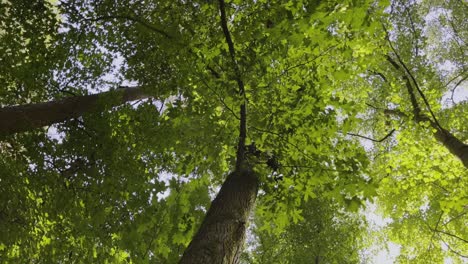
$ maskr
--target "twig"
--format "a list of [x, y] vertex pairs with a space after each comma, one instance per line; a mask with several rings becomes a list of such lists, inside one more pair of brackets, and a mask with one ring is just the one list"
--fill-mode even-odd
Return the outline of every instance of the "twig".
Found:
[[415, 48], [415, 53], [417, 57], [419, 54], [419, 48], [417, 42], [418, 37], [417, 34], [415, 27], [414, 22], [412, 18], [411, 14], [408, 7], [405, 5], [404, 4], [404, 8], [406, 12], [409, 19], [411, 28], [413, 33], [413, 39], [412, 41]]
[[407, 114], [397, 109], [392, 109], [382, 108], [372, 105], [368, 103], [364, 103], [368, 106], [374, 109], [383, 111], [385, 115], [386, 114], [393, 115], [401, 117], [408, 118]]
[[[433, 233], [431, 237], [430, 244], [429, 248], [427, 249], [430, 250], [430, 249], [433, 244], [433, 242], [432, 242], [434, 238], [435, 234], [435, 232], [437, 229], [439, 225], [443, 215], [443, 212], [442, 212], [439, 217], [434, 229], [430, 231], [434, 232]], [[431, 229], [429, 225], [428, 223], [429, 229]]]
[[443, 223], [444, 226], [446, 226], [450, 223], [466, 215], [467, 213], [468, 215], [468, 211], [464, 211], [466, 212], [461, 213], [458, 215], [450, 219]]
[[303, 148], [302, 148], [295, 144], [290, 142], [286, 139], [285, 140], [284, 136], [276, 132], [266, 130], [262, 129], [252, 126], [250, 126], [250, 128], [263, 133], [268, 133], [276, 136], [281, 140], [287, 144], [293, 147], [297, 150], [298, 150], [301, 155], [310, 160], [316, 162], [320, 164], [320, 161], [319, 161], [313, 157], [303, 152]]
[[386, 77], [383, 73], [371, 70], [370, 72], [375, 75], [377, 75], [382, 78], [385, 83], [388, 83], [388, 79]]
[[[310, 63], [325, 55], [326, 54], [331, 50], [338, 46], [338, 44], [331, 46], [327, 49], [323, 51], [319, 54], [311, 59], [305, 61], [288, 67], [280, 72], [279, 74], [276, 74], [275, 78], [280, 78], [286, 74], [293, 69], [305, 66]], [[263, 86], [261, 86], [261, 88], [265, 88], [270, 86], [276, 79], [269, 82], [269, 83]]]
[[443, 230], [439, 230], [435, 229], [432, 231], [439, 233], [455, 238], [463, 242], [468, 244], [468, 240], [467, 240], [463, 238], [448, 232], [447, 232]]
[[458, 81], [452, 89], [451, 94], [451, 100], [453, 104], [455, 104], [454, 97], [455, 90], [457, 89], [459, 85], [467, 79], [468, 79], [468, 75], [462, 78], [462, 79]]
[[351, 133], [347, 133], [347, 135], [354, 136], [369, 140], [374, 142], [378, 142], [379, 143], [385, 140], [392, 135], [395, 131], [395, 129], [392, 129], [387, 135], [382, 138], [378, 140], [368, 137], [357, 134]]
[[147, 28], [164, 36], [169, 39], [173, 39], [173, 37], [166, 32], [147, 22], [139, 18], [134, 17], [129, 15], [109, 15], [105, 16], [101, 16], [94, 18], [88, 18], [84, 20], [89, 21], [96, 22], [101, 20], [116, 19], [120, 19], [132, 21], [138, 23]]
[[[461, 77], [467, 72], [465, 71], [462, 72], [458, 74], [454, 77], [449, 80], [444, 86], [444, 87], [448, 87], [449, 84], [454, 81], [460, 77]], [[463, 79], [466, 80], [464, 79], [468, 78], [468, 76], [465, 76]]]
[[[435, 115], [432, 110], [428, 101], [424, 94], [420, 88], [415, 78], [412, 74], [411, 72], [403, 61], [394, 47], [388, 36], [389, 36], [388, 32], [385, 26], [386, 25], [383, 25], [385, 32], [386, 30], [387, 37], [387, 41], [388, 41], [391, 48], [398, 60], [404, 69], [406, 73], [411, 79], [418, 92], [422, 98], [426, 105], [434, 121], [437, 126], [441, 131], [445, 131], [439, 123]], [[399, 70], [401, 69], [398, 64], [394, 62], [392, 58], [388, 55], [387, 54], [387, 58], [396, 69]], [[405, 74], [404, 78], [406, 79], [408, 89], [412, 89], [411, 83], [409, 81], [407, 76]], [[416, 97], [412, 98], [412, 99], [412, 103], [417, 102], [416, 100], [413, 101]], [[414, 108], [415, 104], [413, 104]], [[417, 108], [419, 109], [419, 105]]]
[[201, 80], [206, 87], [217, 96], [219, 100], [224, 106], [236, 119], [240, 120], [240, 119], [234, 111], [234, 110], [229, 107], [225, 102], [223, 98], [217, 93], [216, 93], [215, 89], [214, 89], [203, 79], [201, 79]]
[[451, 248], [449, 244], [447, 242], [441, 238], [441, 241], [446, 245], [449, 250], [450, 251], [455, 254], [463, 258], [468, 258], [468, 255], [464, 255], [455, 250]]

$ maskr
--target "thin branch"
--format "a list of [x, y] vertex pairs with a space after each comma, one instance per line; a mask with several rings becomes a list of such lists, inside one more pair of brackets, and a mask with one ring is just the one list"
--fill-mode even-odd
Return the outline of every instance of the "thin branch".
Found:
[[[410, 79], [404, 73], [403, 78], [405, 80], [405, 84], [407, 88], [408, 93], [410, 97], [411, 104], [413, 109], [414, 118], [419, 122], [423, 121], [427, 121], [431, 123], [432, 126], [443, 133], [445, 133], [445, 129], [440, 126], [440, 124], [435, 122], [425, 115], [420, 112], [422, 112], [420, 107], [417, 101], [416, 96], [413, 91], [413, 87], [412, 87]], [[387, 61], [388, 61], [392, 64], [395, 69], [400, 70], [401, 70], [400, 66], [388, 55], [387, 56]]]
[[468, 240], [467, 240], [463, 238], [448, 232], [447, 232], [443, 230], [439, 230], [435, 229], [432, 231], [439, 233], [455, 238], [463, 242], [468, 244]]
[[232, 40], [231, 35], [228, 28], [226, 15], [225, 4], [224, 0], [219, 0], [219, 4], [221, 19], [221, 25], [229, 51], [235, 73], [235, 78], [237, 82], [239, 89], [239, 94], [242, 95], [245, 93], [245, 89], [244, 84], [241, 78], [240, 70], [236, 59], [234, 44]]
[[463, 258], [467, 258], [468, 260], [468, 255], [464, 255], [455, 250], [451, 248], [449, 244], [444, 240], [441, 237], [441, 241], [446, 245], [449, 250], [450, 251], [455, 254]]
[[467, 78], [468, 80], [468, 75], [462, 78], [462, 79], [458, 81], [452, 89], [451, 94], [451, 99], [452, 103], [454, 103], [455, 105], [454, 96], [455, 90], [457, 89], [459, 85], [465, 81]]
[[[431, 230], [433, 233], [431, 237], [429, 249], [428, 247], [428, 250], [430, 250], [430, 249], [433, 244], [433, 242], [432, 242], [436, 233], [435, 230], [437, 230], [438, 227], [442, 218], [443, 214], [443, 211], [438, 218], [438, 220], [435, 226], [434, 230]], [[431, 229], [429, 225], [430, 224], [427, 224], [429, 228], [430, 229]]]
[[447, 194], [448, 193], [450, 193], [447, 189], [433, 182], [430, 182], [430, 184], [440, 189]]
[[208, 65], [207, 68], [213, 76], [214, 77], [217, 79], [220, 79], [220, 74], [214, 70], [211, 66]]
[[443, 223], [443, 226], [447, 226], [450, 223], [462, 217], [467, 214], [468, 214], [468, 211], [461, 213], [458, 215], [450, 219]]
[[236, 119], [240, 120], [240, 119], [234, 111], [233, 109], [232, 109], [227, 105], [222, 97], [203, 79], [201, 79], [201, 80], [206, 87], [217, 96], [219, 100], [224, 106]]
[[311, 59], [307, 60], [304, 62], [296, 64], [285, 69], [283, 71], [282, 75], [293, 69], [300, 67], [305, 66], [310, 63], [315, 61], [317, 59], [326, 54], [331, 50], [338, 46], [338, 44], [337, 44], [329, 47], [316, 56], [315, 56]]
[[395, 129], [392, 129], [387, 135], [382, 138], [378, 140], [364, 136], [357, 134], [351, 133], [347, 133], [347, 135], [354, 136], [369, 140], [374, 142], [378, 142], [379, 143], [385, 140], [392, 135], [395, 131]]
[[[468, 145], [459, 139], [450, 132], [442, 127], [437, 120], [422, 92], [418, 87], [418, 90], [425, 101], [428, 108], [434, 120], [424, 114], [422, 114], [418, 104], [411, 84], [407, 74], [404, 74], [403, 77], [405, 81], [411, 101], [413, 108], [414, 120], [419, 123], [425, 122], [429, 122], [430, 126], [434, 128], [435, 130], [434, 134], [436, 139], [448, 149], [449, 151], [460, 159], [464, 165], [464, 166], [468, 168]], [[387, 55], [387, 59], [396, 69], [400, 69], [398, 65], [391, 57]], [[410, 74], [406, 67], [400, 59], [400, 62]], [[414, 77], [410, 75], [413, 79], [415, 83]]]
[[243, 82], [241, 76], [237, 61], [236, 61], [234, 45], [228, 28], [226, 15], [225, 4], [224, 0], [219, 0], [220, 17], [220, 21], [221, 25], [229, 51], [234, 69], [235, 75], [235, 79], [238, 85], [239, 91], [239, 95], [243, 96], [243, 101], [240, 107], [240, 114], [239, 135], [239, 139], [236, 156], [236, 169], [240, 169], [241, 166], [245, 159], [245, 143], [247, 135], [247, 130], [246, 121], [247, 117], [246, 110], [246, 102], [245, 87]]
[[[467, 72], [465, 71], [462, 72], [449, 80], [444, 86], [444, 87], [448, 87], [449, 84], [454, 81], [460, 77], [461, 77]], [[467, 77], [468, 79], [468, 75], [463, 78], [465, 80]]]
[[89, 21], [96, 22], [102, 20], [116, 19], [120, 19], [127, 20], [138, 23], [147, 28], [151, 30], [164, 36], [169, 39], [173, 39], [173, 37], [166, 32], [147, 22], [139, 18], [134, 17], [129, 15], [109, 15], [105, 16], [101, 16], [94, 18], [88, 18], [84, 20]]
[[431, 108], [429, 103], [426, 97], [423, 92], [420, 88], [415, 78], [404, 63], [398, 54], [396, 54], [399, 61], [402, 65], [412, 80], [415, 85], [416, 89], [419, 93], [421, 97], [425, 103], [427, 107], [427, 108], [435, 122], [440, 129], [444, 131], [444, 130], [440, 124]]
[[409, 117], [405, 113], [397, 109], [393, 109], [381, 108], [368, 103], [364, 103], [368, 106], [374, 109], [379, 110], [384, 112], [384, 114], [393, 115], [406, 118]]
[[[386, 30], [387, 40], [392, 50], [400, 63], [404, 69], [406, 73], [411, 79], [413, 83], [424, 102], [436, 124], [442, 131], [445, 131], [439, 123], [435, 115], [432, 110], [428, 101], [424, 94], [420, 88], [415, 78], [409, 69], [403, 61], [399, 54], [393, 45], [388, 36], [389, 35], [387, 30], [385, 26], [383, 25], [385, 32]], [[394, 62], [392, 58], [388, 55], [387, 56], [387, 60], [391, 61], [391, 65], [398, 70], [402, 69], [401, 68], [398, 64]], [[407, 76], [405, 75], [404, 77], [407, 82], [407, 87], [412, 89], [411, 83], [409, 81]], [[413, 103], [413, 107], [415, 106]], [[418, 108], [419, 110], [419, 105]]]
[[384, 74], [380, 72], [376, 71], [370, 70], [371, 73], [378, 76], [382, 78], [382, 80], [386, 83], [388, 83], [388, 80]]
[[271, 81], [267, 84], [263, 86], [259, 86], [262, 88], [270, 87], [270, 85], [275, 81], [279, 81], [277, 80], [291, 71], [293, 69], [301, 67], [313, 62], [319, 58], [323, 56], [333, 49], [339, 45], [337, 44], [332, 46], [331, 46], [319, 54], [315, 56], [311, 59], [305, 61], [288, 67], [287, 68], [282, 70], [280, 73], [276, 74], [275, 79]]
[[302, 148], [295, 144], [290, 142], [286, 139], [285, 140], [284, 136], [276, 132], [271, 131], [258, 128], [253, 126], [249, 126], [249, 128], [251, 128], [259, 132], [266, 133], [268, 133], [276, 136], [281, 140], [287, 144], [293, 147], [300, 152], [301, 155], [310, 160], [316, 162], [320, 164], [320, 161], [319, 161], [313, 157], [303, 152], [303, 148]]
[[[444, 240], [440, 234], [441, 233], [440, 230], [435, 229], [430, 226], [426, 221], [422, 221], [428, 228], [431, 232], [434, 232], [434, 235], [437, 231], [437, 234], [440, 240], [446, 245], [449, 250], [455, 254], [459, 255], [459, 256], [464, 258], [468, 258], [468, 256], [463, 255], [456, 251], [452, 249], [448, 243]], [[436, 227], [436, 229], [438, 224], [439, 226], [440, 220], [441, 216], [442, 218], [442, 213], [440, 216], [437, 224]], [[432, 241], [432, 238], [431, 239]]]
[[[448, 19], [449, 23], [453, 32], [453, 38], [457, 44], [458, 47], [462, 53], [464, 53], [464, 49], [463, 49], [466, 44], [466, 43], [462, 37], [460, 37], [460, 33], [459, 33], [458, 29], [456, 29], [454, 22], [452, 19]], [[462, 42], [464, 43], [460, 43], [460, 41]]]
[[419, 51], [418, 42], [417, 44], [418, 39], [417, 32], [415, 28], [415, 25], [408, 7], [405, 5], [404, 4], [404, 8], [406, 12], [410, 22], [410, 26], [413, 33], [413, 39], [412, 41], [415, 48], [415, 53], [417, 57], [419, 55]]

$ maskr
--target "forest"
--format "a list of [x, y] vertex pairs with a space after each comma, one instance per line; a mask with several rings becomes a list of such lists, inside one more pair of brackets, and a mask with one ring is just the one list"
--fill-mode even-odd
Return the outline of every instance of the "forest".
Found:
[[192, 263], [196, 264], [345, 263], [468, 263], [468, 2], [462, 0], [59, 0], [0, 0], [0, 263]]

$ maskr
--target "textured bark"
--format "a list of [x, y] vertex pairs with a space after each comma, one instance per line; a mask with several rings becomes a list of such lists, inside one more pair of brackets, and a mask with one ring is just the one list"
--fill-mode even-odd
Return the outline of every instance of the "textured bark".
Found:
[[112, 100], [110, 106], [118, 105], [125, 102], [149, 97], [149, 95], [145, 94], [141, 88], [122, 88], [114, 91], [91, 95], [70, 97], [60, 100], [41, 103], [5, 107], [0, 109], [0, 136], [4, 136], [35, 129], [40, 127], [47, 126], [73, 118], [79, 117], [85, 113], [96, 110], [99, 105], [99, 101], [105, 96], [111, 96], [115, 93], [118, 99]]
[[[407, 89], [413, 109], [414, 120], [418, 123], [428, 122], [435, 131], [434, 135], [437, 141], [444, 145], [452, 154], [459, 158], [468, 170], [468, 145], [461, 141], [446, 129], [441, 126], [430, 108], [427, 100], [417, 84], [416, 80], [399, 56], [397, 52], [394, 50], [395, 54], [402, 65], [403, 69], [389, 56], [387, 56], [387, 61], [397, 70], [402, 72], [402, 78], [405, 82], [405, 85]], [[423, 113], [417, 100], [413, 85], [414, 85], [416, 89], [424, 100], [429, 111], [433, 119], [430, 118]], [[393, 114], [406, 117], [407, 115], [397, 110], [385, 110], [386, 113]]]
[[438, 126], [438, 125], [433, 122], [428, 118], [424, 116], [419, 116], [415, 118], [418, 122], [429, 121], [431, 125], [436, 131], [434, 134], [435, 138], [448, 149], [450, 153], [451, 153], [460, 159], [466, 168], [468, 169], [468, 145], [464, 143], [447, 130]]
[[223, 184], [217, 196], [213, 202], [200, 228], [185, 252], [180, 261], [181, 264], [225, 264], [238, 263], [240, 254], [242, 251], [248, 219], [250, 213], [254, 206], [258, 188], [258, 179], [256, 175], [250, 167], [243, 166], [229, 175]]
[[[449, 131], [445, 129], [440, 127], [428, 117], [422, 114], [418, 113], [414, 116], [413, 120], [418, 123], [429, 122], [430, 126], [435, 129], [434, 138], [439, 142], [451, 153], [460, 159], [464, 165], [468, 170], [468, 145], [464, 143], [456, 137]], [[398, 110], [394, 109], [384, 109], [384, 112], [388, 114], [396, 115], [401, 117], [408, 118], [408, 115]]]

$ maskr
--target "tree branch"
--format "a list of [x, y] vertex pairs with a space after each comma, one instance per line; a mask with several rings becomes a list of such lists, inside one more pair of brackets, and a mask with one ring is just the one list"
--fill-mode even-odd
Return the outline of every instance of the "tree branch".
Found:
[[468, 75], [464, 77], [458, 81], [452, 89], [451, 94], [451, 100], [454, 105], [455, 103], [454, 98], [454, 94], [459, 85], [462, 83], [467, 79], [468, 79]]
[[433, 242], [432, 242], [434, 238], [436, 232], [435, 231], [438, 227], [442, 218], [443, 214], [443, 211], [438, 218], [438, 220], [435, 226], [434, 230], [433, 231], [428, 223], [427, 224], [427, 225], [429, 228], [433, 233], [431, 237], [430, 244], [428, 250], [430, 250], [433, 244]]
[[49, 126], [53, 124], [81, 116], [86, 113], [93, 111], [100, 110], [101, 105], [99, 101], [106, 97], [115, 95], [117, 99], [109, 101], [109, 106], [116, 106], [130, 101], [147, 98], [151, 96], [146, 90], [141, 87], [132, 87], [120, 86], [119, 89], [109, 91], [96, 94], [68, 97], [53, 101], [20, 105], [8, 106], [0, 108], [0, 138], [17, 133], [31, 130], [45, 126]]
[[463, 258], [467, 258], [468, 260], [468, 255], [464, 255], [453, 249], [451, 247], [446, 241], [441, 238], [442, 242], [446, 245], [449, 250], [450, 251], [455, 254]]
[[246, 102], [245, 87], [243, 82], [241, 76], [237, 61], [236, 61], [234, 45], [228, 28], [226, 15], [225, 4], [224, 0], [219, 0], [220, 17], [220, 21], [221, 25], [229, 51], [233, 66], [235, 74], [235, 79], [238, 85], [239, 91], [239, 95], [243, 96], [243, 101], [240, 107], [240, 113], [239, 136], [239, 140], [238, 144], [237, 151], [236, 169], [240, 169], [242, 164], [245, 159], [245, 143], [247, 135], [246, 120], [247, 119], [246, 112]]
[[221, 96], [203, 79], [201, 79], [201, 80], [206, 87], [218, 97], [219, 100], [224, 106], [236, 119], [240, 120], [240, 119], [234, 111], [234, 110], [229, 107]]
[[439, 233], [455, 238], [463, 242], [468, 244], [468, 240], [465, 239], [451, 233], [447, 232], [443, 230], [434, 229], [433, 231]]
[[169, 39], [173, 39], [173, 37], [166, 32], [147, 22], [139, 18], [134, 17], [129, 15], [108, 15], [106, 16], [101, 16], [94, 18], [88, 18], [84, 20], [89, 21], [91, 21], [96, 22], [101, 20], [118, 19], [127, 20], [138, 23], [147, 28], [155, 32], [160, 34]]
[[385, 114], [392, 115], [405, 118], [408, 118], [408, 115], [401, 111], [397, 109], [390, 109], [377, 107], [368, 103], [366, 103], [366, 105], [374, 109], [383, 111], [384, 113]]
[[385, 140], [392, 135], [395, 131], [395, 129], [392, 129], [387, 135], [382, 138], [378, 140], [368, 137], [357, 134], [351, 133], [347, 133], [347, 135], [354, 136], [369, 140], [374, 142], [378, 142], [379, 143]]
[[[440, 130], [444, 130], [438, 121], [430, 106], [429, 102], [420, 88], [415, 78], [409, 69], [403, 61], [396, 49], [394, 47], [388, 36], [389, 36], [388, 32], [385, 26], [383, 26], [386, 32], [387, 40], [392, 50], [400, 63], [404, 69], [405, 74], [403, 77], [405, 80], [411, 99], [413, 107], [417, 106], [416, 109], [420, 115], [420, 108], [415, 97], [413, 92], [413, 88], [409, 79], [408, 76], [410, 77], [416, 89], [420, 95], [423, 100], [435, 123], [439, 128]], [[387, 59], [392, 65], [397, 70], [401, 71], [401, 67], [387, 54]]]

